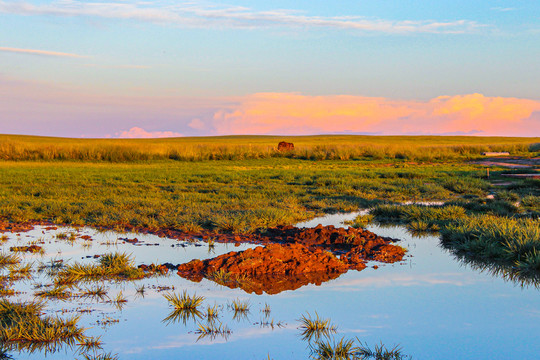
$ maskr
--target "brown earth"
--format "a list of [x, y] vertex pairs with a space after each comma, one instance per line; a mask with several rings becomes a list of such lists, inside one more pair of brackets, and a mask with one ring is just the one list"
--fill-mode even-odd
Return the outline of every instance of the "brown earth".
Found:
[[[219, 282], [214, 276], [216, 271], [231, 275], [234, 281], [221, 281], [225, 285], [231, 287], [240, 287], [245, 291], [258, 293], [265, 292], [272, 294], [287, 290], [292, 290], [308, 284], [318, 284], [336, 278], [349, 269], [363, 270], [366, 266], [365, 261], [371, 260], [390, 263], [400, 261], [406, 252], [400, 247], [391, 244], [397, 240], [378, 236], [366, 230], [351, 228], [346, 229], [320, 225], [314, 228], [299, 228], [292, 226], [282, 226], [261, 230], [252, 234], [228, 234], [209, 232], [186, 232], [174, 229], [153, 229], [134, 227], [125, 227], [126, 231], [145, 233], [187, 241], [212, 238], [215, 242], [240, 244], [247, 243], [267, 245], [254, 252], [255, 250], [226, 254], [216, 258], [203, 261], [197, 260], [182, 265], [164, 264], [155, 269], [151, 267], [144, 270], [165, 272], [165, 268], [178, 270], [179, 275], [195, 281], [201, 281], [203, 277]], [[33, 225], [55, 225], [48, 222], [34, 222], [21, 224], [0, 221], [0, 232], [24, 232], [33, 229]]]
[[362, 270], [366, 267], [365, 260], [373, 260], [390, 263], [402, 260], [405, 252], [403, 248], [389, 244], [395, 240], [380, 237], [366, 230], [350, 228], [346, 229], [320, 225], [314, 228], [298, 228], [291, 226], [285, 226], [268, 229], [261, 235], [252, 235], [261, 243], [268, 243], [265, 247], [260, 246], [240, 252], [230, 252], [212, 259], [202, 261], [198, 259], [178, 266], [178, 275], [194, 281], [201, 281], [203, 277], [233, 288], [239, 287], [248, 292], [275, 294], [285, 290], [292, 290], [311, 283], [319, 284], [337, 277], [350, 269]]
[[311, 283], [319, 284], [334, 278], [347, 271], [349, 267], [330, 252], [319, 249], [313, 251], [301, 244], [270, 244], [264, 247], [260, 246], [255, 248], [239, 252], [230, 252], [212, 259], [202, 261], [198, 259], [178, 266], [178, 274], [183, 277], [197, 282], [207, 278], [229, 287], [234, 288], [239, 287], [249, 292], [274, 294], [286, 290], [292, 290]]

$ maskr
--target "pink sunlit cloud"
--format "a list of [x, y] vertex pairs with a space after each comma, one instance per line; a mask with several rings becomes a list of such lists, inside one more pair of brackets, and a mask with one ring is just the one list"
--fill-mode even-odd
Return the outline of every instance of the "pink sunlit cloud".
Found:
[[138, 127], [133, 127], [127, 131], [123, 131], [115, 134], [115, 137], [120, 138], [155, 138], [178, 137], [182, 137], [183, 135], [179, 133], [170, 131], [157, 131], [151, 132], [147, 131], [142, 128]]
[[540, 132], [540, 100], [503, 97], [491, 97], [480, 94], [471, 94], [436, 97], [430, 100], [399, 100], [380, 97], [341, 95], [310, 96], [297, 93], [259, 93], [234, 97], [194, 97], [163, 95], [118, 95], [101, 91], [84, 91], [65, 84], [55, 85], [24, 81], [4, 76], [0, 72], [0, 133], [80, 137], [106, 137], [141, 137], [227, 135], [244, 134], [309, 135], [314, 134], [457, 135], [538, 136]]
[[218, 134], [305, 134], [338, 133], [413, 134], [468, 134], [512, 136], [533, 136], [540, 133], [540, 102], [526, 99], [495, 97], [488, 97], [481, 94], [473, 94], [450, 96], [440, 96], [429, 101], [395, 100], [385, 98], [341, 95], [331, 96], [309, 96], [293, 93], [261, 93], [246, 96], [236, 106], [216, 112], [213, 119], [213, 126]]

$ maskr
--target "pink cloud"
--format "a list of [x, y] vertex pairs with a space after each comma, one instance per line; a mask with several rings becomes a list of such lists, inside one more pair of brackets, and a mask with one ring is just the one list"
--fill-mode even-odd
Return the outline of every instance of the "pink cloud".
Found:
[[[108, 133], [112, 137], [167, 137], [195, 135], [262, 134], [295, 134], [302, 135], [331, 133], [408, 134], [529, 136], [540, 136], [540, 101], [507, 97], [490, 97], [479, 94], [440, 96], [427, 101], [391, 99], [387, 98], [345, 95], [311, 96], [295, 93], [259, 93], [236, 97], [195, 97], [164, 95], [148, 95], [142, 92], [138, 95], [116, 94], [103, 91], [92, 91], [63, 84], [48, 84], [11, 78], [0, 73], [0, 133], [80, 137], [83, 133], [87, 137], [105, 137]], [[174, 129], [167, 131], [152, 131], [146, 129]]]
[[25, 49], [6, 47], [0, 47], [0, 51], [4, 52], [35, 55], [50, 56], [57, 57], [80, 58], [85, 58], [86, 56], [70, 53], [58, 52], [45, 50], [31, 49]]
[[115, 134], [117, 138], [154, 138], [177, 137], [182, 137], [183, 135], [179, 133], [175, 132], [167, 131], [161, 131], [149, 132], [139, 127], [133, 127], [127, 131], [123, 131]]
[[218, 134], [294, 134], [353, 133], [408, 134], [448, 134], [453, 133], [510, 136], [534, 136], [540, 134], [540, 102], [526, 99], [495, 97], [488, 97], [481, 94], [473, 94], [450, 96], [440, 96], [429, 101], [395, 100], [385, 98], [341, 95], [329, 96], [308, 96], [295, 93], [259, 93], [244, 97], [235, 106], [215, 112], [213, 119], [213, 126]]

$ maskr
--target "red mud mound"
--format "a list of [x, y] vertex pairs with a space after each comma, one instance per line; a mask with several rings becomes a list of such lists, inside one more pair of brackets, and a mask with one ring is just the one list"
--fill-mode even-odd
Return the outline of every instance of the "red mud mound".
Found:
[[200, 281], [203, 277], [208, 278], [231, 288], [239, 287], [248, 292], [275, 294], [285, 290], [292, 290], [311, 283], [319, 285], [323, 282], [337, 277], [348, 270], [348, 266], [329, 252], [318, 249], [312, 251], [302, 244], [270, 244], [265, 247], [258, 247], [240, 252], [230, 252], [212, 259], [204, 260], [195, 260], [178, 266], [178, 274], [183, 277], [195, 281]]
[[379, 236], [369, 231], [363, 229], [347, 228], [336, 228], [332, 225], [328, 226], [319, 225], [314, 228], [299, 228], [291, 226], [283, 226], [269, 229], [260, 237], [264, 242], [268, 241], [284, 243], [300, 243], [305, 245], [312, 249], [321, 248], [332, 252], [337, 255], [341, 255], [341, 260], [344, 262], [352, 269], [362, 270], [365, 266], [365, 260], [374, 260], [389, 263], [399, 261], [403, 258], [405, 251], [400, 247], [389, 244], [397, 240]]
[[314, 228], [303, 229], [290, 226], [267, 229], [262, 235], [253, 235], [252, 240], [262, 243], [267, 243], [267, 247], [259, 247], [239, 252], [231, 252], [206, 261], [196, 260], [178, 266], [178, 275], [196, 282], [206, 278], [232, 288], [239, 287], [248, 292], [275, 294], [285, 290], [292, 290], [311, 283], [319, 285], [323, 282], [337, 277], [349, 269], [364, 270], [366, 260], [373, 260], [390, 263], [402, 260], [405, 252], [403, 248], [390, 244], [394, 239], [380, 237], [366, 230], [350, 228], [346, 229], [320, 225]]
[[327, 226], [319, 225], [313, 228], [299, 228], [292, 226], [281, 226], [274, 228], [269, 228], [261, 234], [261, 240], [270, 242], [301, 243], [307, 246], [318, 246], [334, 250], [341, 249], [350, 249], [359, 245], [370, 248], [374, 246], [380, 245], [395, 241], [394, 239], [381, 237], [369, 231], [362, 229], [357, 229], [350, 227], [348, 229], [342, 228], [337, 228], [331, 225]]

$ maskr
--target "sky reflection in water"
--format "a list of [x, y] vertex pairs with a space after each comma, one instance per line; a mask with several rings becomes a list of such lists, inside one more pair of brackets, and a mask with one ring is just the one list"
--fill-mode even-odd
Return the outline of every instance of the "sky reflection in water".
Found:
[[[105, 351], [119, 354], [120, 359], [174, 358], [193, 359], [264, 359], [269, 354], [272, 359], [308, 359], [307, 344], [301, 340], [298, 319], [307, 312], [331, 319], [338, 328], [337, 336], [356, 337], [372, 345], [381, 341], [387, 345], [401, 344], [404, 352], [418, 359], [484, 359], [535, 358], [540, 351], [540, 292], [533, 287], [524, 288], [459, 263], [450, 253], [440, 247], [435, 236], [413, 237], [403, 228], [371, 226], [367, 228], [379, 235], [402, 239], [401, 245], [410, 250], [401, 264], [379, 265], [378, 269], [368, 268], [360, 272], [352, 271], [319, 286], [311, 285], [274, 295], [247, 294], [241, 290], [223, 287], [206, 280], [194, 283], [173, 274], [169, 277], [143, 280], [136, 283], [106, 284], [111, 298], [120, 290], [129, 300], [121, 312], [111, 305], [79, 300], [71, 302], [49, 301], [48, 310], [91, 308], [97, 311], [82, 316], [82, 325], [90, 328], [88, 335], [102, 335]], [[91, 234], [94, 239], [86, 254], [91, 255], [117, 250], [132, 253], [138, 263], [164, 262], [181, 263], [192, 259], [213, 257], [231, 251], [242, 250], [253, 245], [239, 246], [217, 244], [211, 253], [206, 243], [201, 246], [147, 235], [103, 233], [84, 228], [81, 233]], [[169, 323], [163, 322], [172, 312], [162, 294], [151, 286], [174, 286], [176, 293], [183, 290], [207, 297], [201, 310], [217, 303], [221, 308], [219, 321], [233, 330], [229, 337], [199, 338], [196, 321]], [[49, 242], [44, 260], [62, 255], [75, 261], [96, 261], [81, 254], [80, 239], [73, 247], [65, 241], [53, 242], [54, 234], [66, 229], [43, 233], [41, 228], [37, 229], [20, 237], [10, 234], [10, 241], [22, 244], [40, 237]], [[247, 319], [233, 319], [233, 312], [226, 306], [236, 298], [249, 299], [251, 308]], [[310, 227], [318, 224], [339, 226], [343, 220], [353, 218], [355, 214], [329, 216], [303, 224]], [[120, 242], [109, 246], [98, 244], [128, 236], [149, 244], [160, 243], [160, 246], [136, 246]], [[29, 288], [34, 281], [15, 285], [26, 290], [19, 298], [26, 299], [34, 292]], [[69, 359], [74, 357], [70, 351], [47, 355], [51, 359]], [[135, 287], [144, 283], [148, 290], [144, 298], [136, 295]], [[102, 327], [98, 320], [114, 319], [114, 323]], [[261, 311], [266, 303], [270, 305], [271, 311], [268, 317]], [[266, 324], [272, 319], [283, 326], [272, 328]], [[40, 359], [43, 354], [34, 354], [29, 358]], [[40, 257], [26, 256], [35, 260]]]

